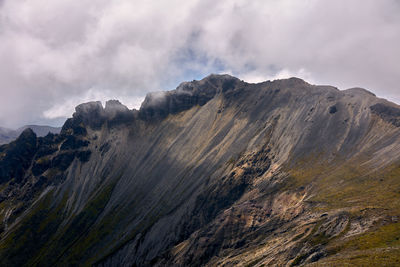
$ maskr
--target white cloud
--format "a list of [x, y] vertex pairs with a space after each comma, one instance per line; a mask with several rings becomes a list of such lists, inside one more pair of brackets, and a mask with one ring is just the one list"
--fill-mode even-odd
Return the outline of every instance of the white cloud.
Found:
[[0, 8], [0, 126], [15, 126], [35, 122], [45, 123], [57, 117], [70, 116], [75, 105], [88, 100], [117, 98], [126, 103], [135, 103], [150, 91], [171, 89], [182, 81], [201, 77], [213, 72], [228, 72], [250, 82], [297, 76], [313, 83], [331, 84], [343, 89], [355, 86], [365, 87], [381, 96], [400, 101], [400, 53], [397, 47], [400, 42], [400, 3], [395, 0], [381, 0], [326, 1], [256, 0], [252, 1], [236, 0], [211, 1], [207, 0], [134, 1], [128, 0], [54, 0], [4, 0]]
[[[294, 71], [292, 71], [288, 69], [282, 69], [274, 74], [272, 75], [266, 73], [264, 74], [261, 73], [256, 71], [252, 71], [244, 73], [237, 75], [238, 77], [239, 78], [247, 82], [252, 83], [259, 83], [268, 80], [285, 79], [293, 77], [297, 77], [305, 80], [310, 83], [314, 83], [314, 79], [312, 78], [311, 73], [306, 70], [302, 68], [301, 69]], [[227, 71], [228, 74], [234, 74], [230, 71]]]
[[[111, 92], [107, 92], [99, 91], [94, 89], [90, 89], [82, 96], [72, 98], [68, 98], [61, 104], [56, 105], [47, 110], [43, 111], [43, 116], [48, 119], [53, 119], [69, 117], [72, 115], [76, 106], [84, 102], [97, 101], [101, 101], [104, 108], [106, 100], [115, 99], [119, 99]], [[124, 102], [122, 103], [126, 106], [131, 109], [139, 109], [141, 104], [145, 98], [142, 97], [124, 97]]]

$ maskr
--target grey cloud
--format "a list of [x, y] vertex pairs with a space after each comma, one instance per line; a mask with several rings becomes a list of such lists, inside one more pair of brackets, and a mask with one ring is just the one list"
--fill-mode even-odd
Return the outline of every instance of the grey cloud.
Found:
[[258, 0], [187, 1], [179, 0], [166, 1], [88, 0], [73, 1], [69, 0], [48, 1], [44, 0], [4, 0], [0, 6], [0, 120], [0, 126], [16, 127], [28, 123], [58, 123], [71, 114], [75, 105], [85, 101], [117, 99], [131, 107], [138, 107], [146, 92], [172, 89], [183, 80], [191, 80], [213, 72], [227, 72], [249, 81], [257, 81], [276, 77], [299, 76], [315, 83], [332, 84], [344, 89], [355, 86], [365, 87], [378, 95], [400, 102], [400, 54], [397, 47], [400, 42], [400, 6], [397, 1], [385, 0], [322, 1]]

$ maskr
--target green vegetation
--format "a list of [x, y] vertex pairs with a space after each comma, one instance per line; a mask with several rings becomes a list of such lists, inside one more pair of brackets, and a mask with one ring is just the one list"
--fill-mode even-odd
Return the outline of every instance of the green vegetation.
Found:
[[400, 212], [400, 164], [396, 164], [377, 171], [362, 162], [348, 161], [341, 159], [336, 159], [329, 162], [318, 159], [324, 157], [310, 156], [297, 164], [287, 171], [290, 175], [289, 182], [286, 189], [295, 189], [303, 186], [312, 185], [313, 197], [309, 200], [322, 205], [322, 210], [342, 208], [379, 208], [387, 210], [392, 209]]
[[40, 200], [23, 220], [18, 228], [3, 239], [0, 245], [0, 250], [2, 254], [0, 256], [0, 266], [15, 266], [32, 265], [26, 260], [34, 258], [45, 245], [49, 241], [61, 222], [63, 217], [63, 209], [66, 201], [66, 197], [56, 206], [51, 205], [53, 199], [53, 192], [49, 192], [44, 198]]
[[103, 190], [99, 191], [79, 214], [66, 226], [59, 227], [62, 221], [66, 219], [65, 210], [68, 193], [64, 193], [62, 200], [56, 205], [51, 205], [55, 200], [54, 192], [49, 193], [35, 205], [34, 209], [25, 216], [16, 231], [12, 232], [4, 239], [0, 245], [1, 256], [0, 265], [5, 266], [11, 265], [16, 266], [50, 266], [58, 262], [62, 259], [65, 263], [72, 264], [80, 262], [85, 256], [85, 252], [89, 246], [104, 237], [112, 227], [108, 226], [91, 228], [108, 202], [115, 184], [108, 184]]
[[374, 231], [368, 232], [357, 237], [349, 241], [342, 246], [345, 248], [352, 248], [360, 250], [363, 250], [375, 248], [391, 247], [400, 246], [400, 223], [390, 223], [392, 224], [385, 225], [379, 228]]
[[87, 205], [73, 220], [66, 230], [64, 234], [60, 239], [61, 243], [59, 248], [65, 248], [65, 256], [63, 260], [65, 263], [72, 264], [82, 264], [82, 259], [86, 259], [88, 261], [86, 253], [91, 247], [96, 244], [112, 231], [112, 217], [109, 216], [94, 226], [94, 224], [98, 217], [104, 209], [110, 198], [115, 185], [114, 183], [108, 185], [91, 200]]
[[[383, 169], [375, 170], [362, 162], [346, 161], [338, 159], [329, 162], [310, 157], [302, 161], [289, 171], [290, 179], [286, 189], [292, 190], [302, 186], [312, 185], [312, 197], [307, 199], [315, 211], [326, 212], [344, 209], [349, 212], [350, 221], [358, 221], [362, 219], [373, 219], [377, 220], [366, 232], [346, 238], [343, 238], [350, 228], [350, 222], [339, 237], [331, 239], [323, 233], [314, 234], [317, 224], [312, 232], [305, 240], [313, 246], [326, 245], [330, 256], [324, 261], [335, 266], [342, 266], [346, 264], [354, 264], [358, 266], [397, 266], [400, 262], [400, 206], [400, 164], [396, 163]], [[305, 255], [299, 255], [292, 264], [297, 265], [305, 259]], [[345, 255], [339, 259], [336, 255]], [[302, 235], [294, 238], [301, 239]]]

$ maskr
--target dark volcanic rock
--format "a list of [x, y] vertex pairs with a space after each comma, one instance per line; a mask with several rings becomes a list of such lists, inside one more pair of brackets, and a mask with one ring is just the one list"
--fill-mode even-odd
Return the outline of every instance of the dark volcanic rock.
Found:
[[30, 166], [32, 159], [34, 155], [37, 150], [37, 141], [36, 134], [32, 130], [28, 128], [21, 133], [17, 140], [7, 145], [2, 145], [2, 150], [5, 154], [4, 158], [0, 162], [0, 182], [2, 183], [10, 180], [14, 177], [16, 181], [20, 181], [23, 177], [27, 168]]
[[329, 109], [329, 113], [332, 114], [336, 113], [337, 111], [337, 107], [335, 106], [331, 106]]
[[86, 133], [85, 126], [89, 127], [93, 129], [100, 129], [104, 123], [106, 119], [104, 110], [100, 101], [95, 102], [90, 102], [78, 105], [75, 109], [75, 113], [73, 114], [73, 118], [68, 119], [65, 123], [61, 130], [61, 134], [70, 134], [85, 135]]
[[90, 142], [86, 140], [83, 140], [78, 138], [73, 135], [68, 135], [66, 139], [61, 146], [60, 149], [61, 150], [77, 149], [82, 147], [86, 147], [88, 146]]
[[78, 159], [82, 162], [86, 162], [89, 161], [91, 153], [91, 151], [89, 150], [84, 150], [86, 151], [81, 151], [76, 154], [78, 155], [76, 155]]
[[67, 120], [61, 130], [61, 134], [65, 135], [70, 134], [77, 135], [86, 136], [87, 132], [86, 126], [94, 130], [98, 130], [107, 122], [108, 126], [111, 127], [121, 124], [128, 123], [133, 121], [138, 111], [133, 110], [129, 110], [126, 106], [122, 105], [118, 100], [111, 100], [106, 102], [106, 106], [104, 109], [100, 101], [94, 102], [90, 102], [79, 105], [75, 108], [75, 112], [73, 115], [73, 117]]
[[121, 113], [125, 113], [129, 111], [130, 110], [119, 101], [117, 100], [110, 100], [106, 102], [105, 109], [104, 107], [105, 112], [109, 118], [113, 118], [116, 114]]
[[74, 159], [76, 154], [76, 152], [64, 152], [59, 154], [52, 160], [51, 165], [52, 168], [57, 168], [60, 170], [66, 170], [70, 165]]
[[397, 127], [400, 127], [400, 109], [392, 106], [387, 105], [380, 103], [379, 103], [370, 107], [371, 111], [379, 116], [384, 120], [392, 124]]
[[32, 167], [32, 174], [36, 176], [38, 176], [45, 172], [51, 165], [51, 161], [47, 158], [40, 158], [39, 160], [35, 161]]
[[95, 101], [97, 102], [90, 102], [79, 105], [75, 108], [76, 112], [73, 114], [73, 118], [78, 121], [83, 123], [83, 125], [86, 125], [94, 129], [98, 129], [101, 127], [105, 120], [105, 114], [104, 110], [100, 101]]
[[118, 100], [110, 100], [106, 102], [105, 108], [104, 110], [107, 117], [107, 123], [109, 127], [113, 127], [117, 125], [124, 124], [126, 124], [133, 121], [138, 111], [134, 110], [130, 110], [125, 106], [121, 104]]
[[36, 154], [36, 158], [40, 158], [44, 156], [53, 154], [54, 152], [58, 151], [58, 145], [62, 140], [59, 135], [55, 135], [50, 133], [44, 137], [38, 138], [38, 150]]
[[163, 92], [149, 93], [142, 104], [139, 113], [140, 118], [145, 119], [151, 119], [164, 118], [170, 114], [174, 114], [182, 111], [187, 110], [196, 105], [202, 106], [214, 97], [218, 93], [224, 93], [234, 89], [241, 81], [234, 77], [227, 75], [211, 75], [200, 81], [187, 82], [183, 83], [175, 90], [167, 92]]

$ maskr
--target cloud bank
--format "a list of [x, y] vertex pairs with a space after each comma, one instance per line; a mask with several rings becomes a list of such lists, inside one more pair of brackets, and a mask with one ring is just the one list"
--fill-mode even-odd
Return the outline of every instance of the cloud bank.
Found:
[[381, 96], [400, 103], [400, 53], [398, 47], [400, 40], [400, 3], [395, 0], [376, 0], [328, 1], [254, 0], [188, 1], [178, 0], [160, 1], [104, 0], [54, 0], [2, 0], [0, 6], [0, 126], [16, 127], [29, 123], [59, 124], [72, 113], [75, 105], [90, 100], [118, 99], [130, 107], [138, 107], [146, 92], [173, 89], [181, 81], [201, 78], [210, 73], [230, 73], [248, 81], [254, 82], [274, 78], [297, 76], [314, 83], [335, 85], [342, 89], [357, 86], [366, 88]]

